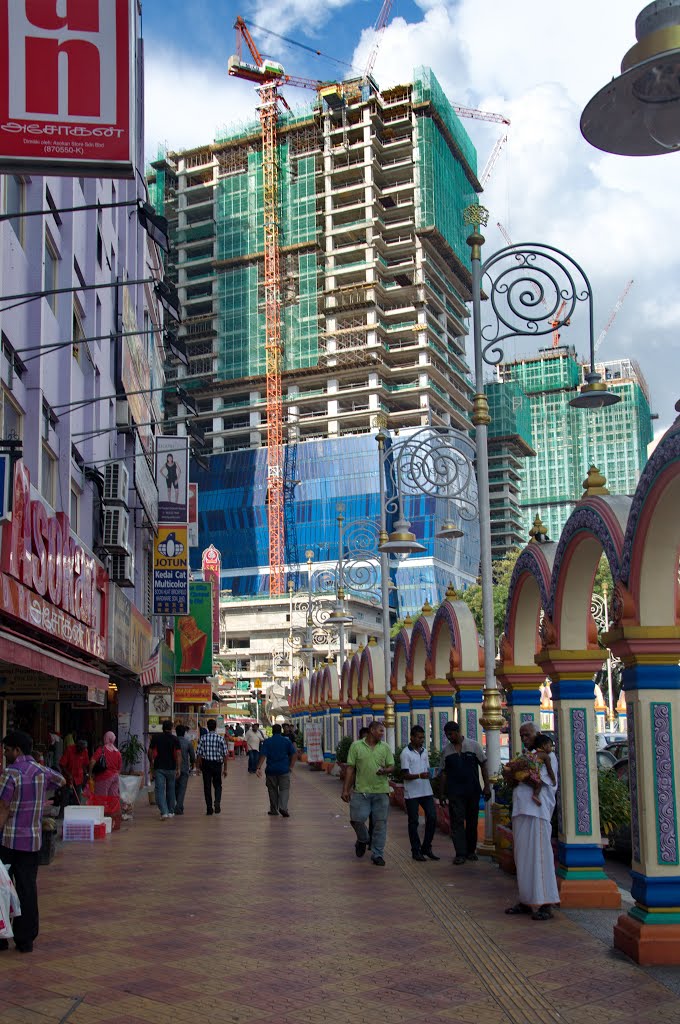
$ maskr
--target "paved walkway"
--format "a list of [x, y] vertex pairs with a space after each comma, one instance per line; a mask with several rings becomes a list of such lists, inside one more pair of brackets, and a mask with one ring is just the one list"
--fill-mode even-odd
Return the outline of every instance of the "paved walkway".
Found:
[[525, 1024], [536, 1021], [569, 1024], [658, 1024], [680, 1021], [680, 999], [666, 986], [612, 950], [564, 914], [545, 924], [505, 916], [502, 909], [514, 900], [514, 882], [488, 862], [452, 867], [450, 841], [441, 834], [434, 843], [443, 860], [416, 864], [409, 856], [404, 812], [392, 812], [385, 869], [354, 857], [352, 833], [336, 780], [298, 765], [293, 784], [290, 819], [268, 817], [264, 783], [247, 775], [244, 758], [232, 764], [220, 816], [205, 816], [199, 779], [191, 779], [184, 817], [160, 822], [156, 810], [139, 801], [134, 824], [96, 844], [66, 844], [40, 876], [41, 935], [31, 956], [11, 950], [0, 954], [0, 1021], [4, 1024], [169, 1024], [188, 1019], [205, 1024], [394, 1024], [416, 1020], [478, 1024]]

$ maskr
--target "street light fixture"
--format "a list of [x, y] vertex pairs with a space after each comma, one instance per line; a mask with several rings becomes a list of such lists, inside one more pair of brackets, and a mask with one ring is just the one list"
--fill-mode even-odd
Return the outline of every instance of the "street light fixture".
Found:
[[591, 145], [606, 152], [630, 156], [660, 155], [680, 149], [680, 0], [658, 0], [647, 5], [638, 16], [635, 27], [637, 43], [624, 55], [621, 66], [622, 74], [606, 85], [590, 100], [583, 112], [580, 125], [582, 134]]

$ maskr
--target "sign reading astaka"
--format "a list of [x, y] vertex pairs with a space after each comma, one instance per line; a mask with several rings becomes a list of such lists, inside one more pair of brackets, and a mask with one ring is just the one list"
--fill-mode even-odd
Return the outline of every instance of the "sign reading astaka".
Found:
[[135, 80], [136, 20], [136, 0], [0, 0], [0, 167], [20, 169], [25, 173], [43, 174], [56, 171], [70, 175], [107, 175], [115, 177], [134, 177], [136, 86]]
[[14, 472], [12, 521], [2, 526], [2, 566], [0, 592], [0, 611], [54, 638], [102, 660], [107, 655], [106, 606], [108, 595], [108, 575], [96, 558], [71, 534], [69, 518], [65, 513], [54, 513], [39, 496], [31, 497], [30, 473], [21, 460], [16, 463]]

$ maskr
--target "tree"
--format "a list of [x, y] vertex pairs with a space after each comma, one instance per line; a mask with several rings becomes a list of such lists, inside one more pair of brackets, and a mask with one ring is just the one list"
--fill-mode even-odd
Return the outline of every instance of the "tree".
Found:
[[[496, 637], [500, 636], [504, 625], [510, 582], [515, 565], [521, 553], [521, 548], [511, 548], [503, 558], [496, 560], [492, 563], [493, 585], [494, 623]], [[482, 586], [478, 583], [456, 593], [456, 598], [465, 602], [471, 610], [479, 632], [482, 633], [483, 627], [482, 600]]]

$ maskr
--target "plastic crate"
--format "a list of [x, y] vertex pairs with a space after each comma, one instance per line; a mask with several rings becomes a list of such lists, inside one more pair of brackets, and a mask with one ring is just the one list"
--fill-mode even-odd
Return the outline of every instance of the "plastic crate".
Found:
[[73, 841], [93, 841], [95, 825], [92, 821], [70, 821], [64, 820], [63, 840], [66, 842]]
[[106, 830], [106, 834], [110, 834], [112, 830], [112, 818], [105, 816], [104, 818], [104, 822]]
[[90, 822], [101, 823], [104, 819], [104, 807], [93, 805], [76, 805], [66, 807], [64, 811], [64, 822]]
[[104, 839], [106, 835], [106, 826], [104, 822], [100, 824], [95, 824], [93, 830], [95, 840]]

